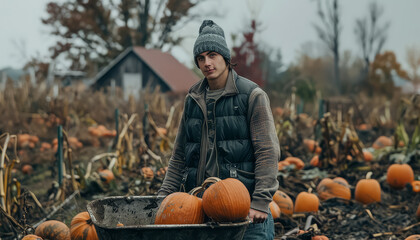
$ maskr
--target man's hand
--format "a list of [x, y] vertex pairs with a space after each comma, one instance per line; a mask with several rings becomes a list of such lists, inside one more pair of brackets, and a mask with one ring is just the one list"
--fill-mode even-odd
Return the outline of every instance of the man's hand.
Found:
[[251, 222], [254, 223], [263, 223], [267, 217], [268, 215], [267, 213], [252, 209], [250, 209], [249, 212], [248, 216]]

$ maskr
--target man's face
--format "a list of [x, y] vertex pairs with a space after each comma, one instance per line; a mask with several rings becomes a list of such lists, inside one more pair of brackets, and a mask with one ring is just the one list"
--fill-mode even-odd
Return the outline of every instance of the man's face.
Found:
[[219, 79], [222, 75], [227, 70], [227, 66], [223, 56], [216, 52], [208, 51], [207, 51], [198, 55], [196, 60], [201, 71], [208, 81], [215, 80]]

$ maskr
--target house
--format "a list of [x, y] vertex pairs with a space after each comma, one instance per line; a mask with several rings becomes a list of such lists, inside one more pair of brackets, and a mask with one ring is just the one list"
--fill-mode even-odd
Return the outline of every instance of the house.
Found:
[[190, 87], [198, 81], [199, 77], [189, 69], [174, 58], [171, 54], [155, 49], [148, 49], [141, 47], [130, 47], [110, 62], [110, 64], [99, 72], [94, 79], [92, 87], [95, 89], [100, 89], [106, 87], [113, 86], [121, 87], [125, 97], [132, 93], [135, 97], [139, 97], [140, 91], [147, 86], [153, 89], [157, 86], [160, 86], [160, 91], [165, 92], [186, 93]]
[[402, 78], [399, 76], [394, 72], [392, 74], [394, 86], [400, 88], [402, 92], [402, 93], [409, 94], [420, 94], [420, 85], [416, 85], [416, 84], [407, 79]]
[[5, 67], [7, 68], [0, 69], [0, 90], [4, 90], [6, 86], [7, 81], [12, 81], [14, 85], [14, 86], [18, 86], [22, 83], [24, 79], [28, 79], [32, 82], [30, 83], [35, 83], [35, 78], [34, 73], [32, 69], [27, 70], [21, 69], [17, 69], [9, 67]]

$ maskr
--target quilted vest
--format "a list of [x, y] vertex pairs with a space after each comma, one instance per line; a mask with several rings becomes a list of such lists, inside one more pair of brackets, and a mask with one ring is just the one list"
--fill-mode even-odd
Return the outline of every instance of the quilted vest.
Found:
[[[185, 147], [186, 169], [182, 183], [186, 191], [189, 191], [197, 185], [197, 172], [199, 163], [202, 132], [202, 127], [208, 127], [208, 135], [213, 135], [216, 139], [215, 145], [217, 152], [217, 160], [219, 167], [218, 177], [222, 179], [231, 177], [239, 179], [247, 188], [252, 196], [255, 187], [254, 172], [255, 164], [254, 151], [251, 139], [248, 118], [248, 101], [250, 94], [257, 86], [254, 82], [238, 76], [235, 80], [238, 93], [234, 95], [224, 96], [222, 95], [213, 106], [213, 109], [207, 109], [207, 119], [209, 124], [206, 126], [204, 114], [197, 102], [190, 95], [187, 99], [185, 107], [186, 125], [186, 142]], [[211, 140], [209, 144], [214, 144]]]

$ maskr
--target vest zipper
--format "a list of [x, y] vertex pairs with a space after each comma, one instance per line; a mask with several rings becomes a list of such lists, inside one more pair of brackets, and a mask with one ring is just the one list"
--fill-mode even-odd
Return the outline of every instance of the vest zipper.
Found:
[[[207, 117], [206, 113], [203, 108], [200, 104], [199, 101], [192, 96], [191, 97], [197, 104], [200, 108], [203, 114], [204, 118], [203, 124], [206, 126], [205, 136], [202, 136], [202, 138], [200, 142], [200, 153], [199, 164], [198, 164], [196, 184], [197, 186], [201, 185], [204, 180], [205, 172], [205, 162], [202, 158], [207, 155], [207, 144], [201, 144], [203, 143], [203, 139], [207, 139], [208, 137], [208, 130]], [[205, 151], [202, 150], [204, 149]], [[204, 168], [203, 166], [204, 164]]]
[[221, 178], [220, 177], [220, 170], [218, 160], [217, 143], [217, 131], [216, 120], [215, 111], [217, 102], [221, 97], [220, 95], [216, 100], [213, 107], [213, 111], [214, 127], [215, 125], [214, 132], [214, 145], [216, 157], [215, 159], [217, 172], [217, 177]]

